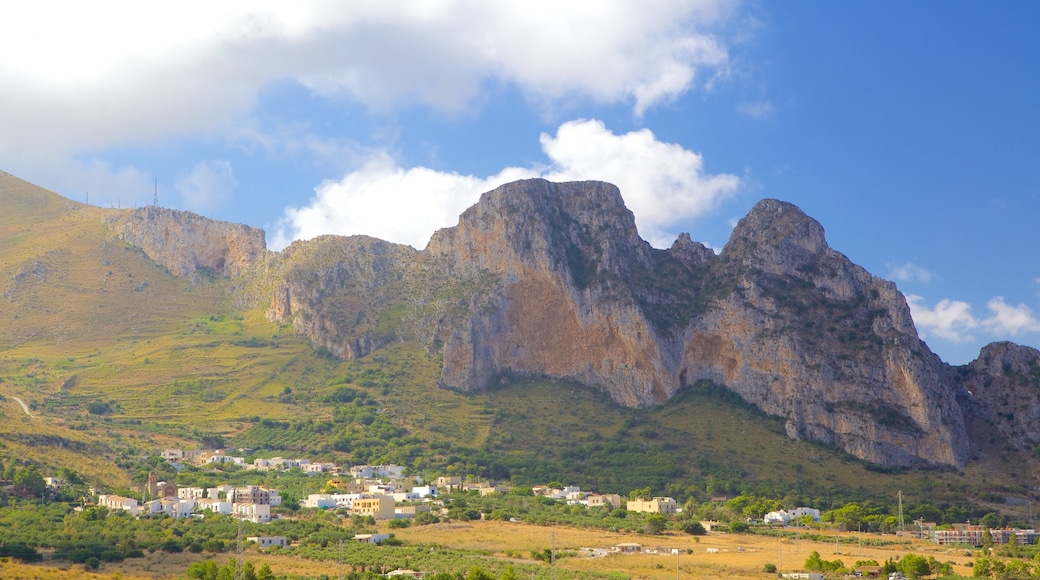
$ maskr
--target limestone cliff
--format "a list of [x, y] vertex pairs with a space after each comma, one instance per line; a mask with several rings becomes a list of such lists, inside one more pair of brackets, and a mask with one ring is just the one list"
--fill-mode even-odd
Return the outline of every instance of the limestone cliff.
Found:
[[142, 249], [149, 258], [168, 269], [173, 274], [197, 283], [215, 277], [234, 277], [243, 274], [266, 249], [264, 230], [237, 224], [213, 220], [189, 212], [151, 206], [147, 206], [108, 218], [109, 225], [116, 231], [120, 239]]
[[682, 234], [668, 250], [656, 250], [642, 240], [616, 186], [600, 182], [552, 183], [537, 179], [511, 183], [487, 193], [452, 226], [436, 233], [423, 251], [366, 237], [326, 236], [294, 244], [280, 253], [264, 252], [262, 232], [167, 210], [144, 208], [113, 222], [120, 235], [176, 274], [197, 279], [207, 272], [238, 278], [229, 286], [241, 305], [263, 307], [272, 322], [289, 324], [327, 354], [349, 359], [367, 355], [394, 341], [416, 341], [443, 358], [442, 387], [477, 392], [512, 374], [572, 379], [606, 392], [620, 404], [636, 407], [662, 403], [699, 380], [723, 384], [769, 414], [785, 418], [788, 435], [833, 444], [860, 458], [886, 465], [940, 464], [962, 467], [972, 455], [964, 417], [983, 417], [1019, 448], [1040, 442], [1033, 426], [1039, 417], [1040, 353], [1012, 345], [990, 345], [976, 363], [955, 370], [941, 362], [918, 337], [905, 300], [894, 284], [873, 276], [828, 246], [822, 226], [789, 203], [764, 199], [738, 224], [720, 255]]
[[460, 218], [459, 226], [435, 234], [426, 252], [445, 256], [460, 269], [486, 269], [496, 272], [502, 281], [486, 307], [455, 328], [445, 346], [443, 385], [458, 389], [483, 389], [501, 374], [517, 373], [565, 377], [604, 389], [618, 402], [632, 406], [660, 403], [694, 381], [709, 380], [726, 385], [768, 413], [785, 417], [790, 436], [832, 443], [864, 459], [890, 465], [907, 465], [922, 462], [963, 465], [969, 457], [968, 443], [956, 398], [956, 387], [945, 381], [946, 367], [918, 340], [906, 303], [893, 284], [875, 278], [826, 245], [823, 228], [792, 205], [772, 200], [761, 201], [737, 227], [720, 257], [683, 236], [667, 252], [652, 249], [638, 237], [633, 220], [615, 187], [600, 183], [553, 184], [536, 180], [511, 184], [487, 194]]
[[1007, 342], [998, 342], [985, 346], [976, 360], [967, 365], [957, 368], [957, 378], [964, 387], [968, 399], [965, 408], [989, 423], [1015, 448], [1032, 448], [1040, 444], [1040, 363], [1040, 353], [1036, 349]]

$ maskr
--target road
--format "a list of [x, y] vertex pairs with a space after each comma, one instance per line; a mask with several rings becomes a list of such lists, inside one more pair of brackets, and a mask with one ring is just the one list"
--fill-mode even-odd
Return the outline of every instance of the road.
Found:
[[17, 397], [12, 395], [11, 397], [21, 406], [26, 415], [31, 418], [35, 418], [30, 412], [29, 408], [23, 400]]

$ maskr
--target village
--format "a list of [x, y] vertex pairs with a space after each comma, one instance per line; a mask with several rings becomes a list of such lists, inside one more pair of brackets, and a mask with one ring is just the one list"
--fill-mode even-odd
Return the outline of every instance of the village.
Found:
[[[466, 480], [459, 476], [440, 476], [428, 484], [419, 476], [406, 476], [406, 468], [398, 465], [355, 465], [342, 470], [334, 464], [301, 458], [257, 458], [248, 464], [243, 456], [232, 456], [224, 449], [204, 450], [166, 449], [160, 456], [178, 470], [191, 466], [231, 463], [245, 470], [270, 471], [300, 470], [310, 476], [329, 475], [321, 493], [310, 493], [298, 503], [303, 509], [340, 510], [344, 516], [368, 517], [375, 522], [416, 518], [421, 514], [446, 517], [450, 510], [440, 498], [441, 493], [469, 492], [484, 497], [511, 492], [510, 486], [490, 481]], [[258, 524], [266, 524], [282, 516], [271, 511], [282, 504], [281, 491], [257, 486], [179, 487], [150, 475], [140, 500], [130, 497], [103, 494], [97, 495], [97, 505], [113, 510], [123, 510], [134, 516], [167, 516], [173, 518], [199, 517], [207, 511]], [[939, 526], [934, 523], [915, 521], [913, 525], [898, 531], [897, 536], [929, 541], [941, 546], [968, 546], [977, 548], [986, 544], [1036, 544], [1039, 536], [1034, 529], [992, 528], [968, 523]], [[568, 505], [673, 517], [683, 512], [672, 497], [624, 497], [618, 494], [604, 494], [583, 490], [575, 486], [543, 486], [530, 487], [531, 494]], [[760, 520], [748, 518], [745, 523], [777, 527], [813, 525], [821, 521], [821, 511], [811, 506], [767, 512]], [[253, 540], [263, 547], [286, 545], [285, 537], [257, 537]], [[361, 534], [354, 540], [377, 544], [388, 538], [389, 534]], [[644, 551], [639, 544], [622, 544], [609, 549], [614, 553], [630, 553]], [[728, 529], [729, 523], [700, 521], [703, 530]], [[716, 496], [712, 501], [721, 504], [729, 498]], [[49, 486], [61, 483], [47, 477]]]

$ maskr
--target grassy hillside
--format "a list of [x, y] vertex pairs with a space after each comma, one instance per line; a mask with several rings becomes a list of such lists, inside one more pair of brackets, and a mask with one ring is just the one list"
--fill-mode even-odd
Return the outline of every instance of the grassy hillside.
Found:
[[[1036, 460], [994, 445], [984, 460], [959, 473], [944, 471], [885, 472], [834, 450], [786, 438], [782, 424], [746, 405], [726, 389], [701, 384], [665, 405], [650, 409], [624, 409], [597, 392], [566, 382], [513, 378], [487, 394], [464, 395], [438, 388], [440, 361], [413, 343], [398, 342], [356, 362], [336, 361], [294, 335], [291, 328], [270, 324], [259, 310], [235, 311], [224, 282], [195, 287], [169, 274], [134, 248], [116, 240], [103, 219], [114, 211], [83, 206], [0, 172], [0, 396], [0, 459], [29, 459], [49, 468], [71, 466], [94, 480], [125, 485], [140, 458], [168, 446], [195, 446], [215, 441], [339, 461], [396, 461], [419, 471], [469, 473], [528, 484], [559, 480], [605, 491], [622, 492], [645, 486], [681, 497], [756, 490], [769, 496], [827, 502], [869, 497], [890, 504], [899, 489], [912, 501], [1000, 503], [1004, 497], [1026, 495]], [[32, 407], [26, 416], [15, 396]]]

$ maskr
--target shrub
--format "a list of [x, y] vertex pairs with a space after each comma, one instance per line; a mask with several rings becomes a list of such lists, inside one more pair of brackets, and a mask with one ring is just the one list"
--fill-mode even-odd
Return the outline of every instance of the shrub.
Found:
[[764, 566], [764, 572], [769, 573], [776, 573], [777, 571], [777, 566], [771, 563], [766, 563]]

